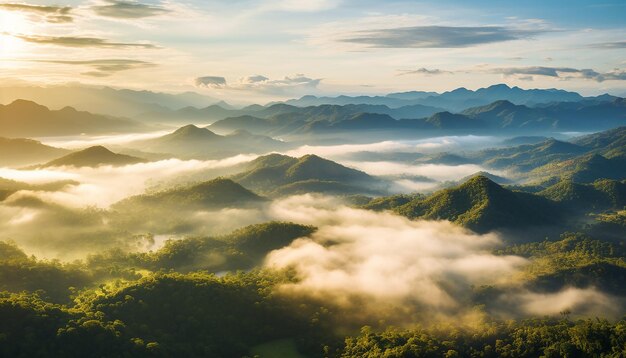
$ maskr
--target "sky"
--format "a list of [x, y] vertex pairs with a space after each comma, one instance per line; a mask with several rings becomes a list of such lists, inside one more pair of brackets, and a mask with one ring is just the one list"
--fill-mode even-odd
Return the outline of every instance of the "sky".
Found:
[[462, 87], [474, 89], [500, 83], [527, 88], [561, 88], [592, 96], [606, 92], [626, 96], [626, 0], [474, 1], [449, 0], [425, 1], [394, 0], [378, 1], [328, 0], [132, 1], [128, 0], [48, 1], [9, 2], [0, 0], [0, 79], [5, 83], [53, 84], [76, 83], [175, 92], [192, 91], [235, 102], [260, 102], [312, 95], [363, 94], [371, 95], [413, 90], [444, 91]]

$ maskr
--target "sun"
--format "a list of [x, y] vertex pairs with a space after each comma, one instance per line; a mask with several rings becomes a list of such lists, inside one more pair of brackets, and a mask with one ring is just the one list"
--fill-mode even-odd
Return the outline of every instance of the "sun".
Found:
[[21, 53], [24, 47], [24, 42], [12, 35], [13, 34], [20, 34], [27, 33], [29, 29], [29, 25], [27, 20], [21, 14], [7, 11], [0, 11], [0, 58], [12, 58]]

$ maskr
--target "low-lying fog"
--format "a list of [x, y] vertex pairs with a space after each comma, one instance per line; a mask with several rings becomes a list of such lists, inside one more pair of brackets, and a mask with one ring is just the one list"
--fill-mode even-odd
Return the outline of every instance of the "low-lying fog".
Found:
[[[188, 177], [210, 179], [236, 169], [264, 153], [239, 155], [221, 160], [191, 160], [169, 159], [117, 167], [79, 168], [67, 167], [27, 170], [0, 168], [0, 177], [36, 184], [65, 180], [78, 182], [55, 191], [22, 190], [0, 203], [0, 240], [13, 240], [28, 251], [41, 257], [69, 259], [81, 258], [88, 254], [114, 248], [132, 251], [157, 250], [167, 239], [222, 234], [242, 226], [272, 220], [290, 221], [317, 226], [319, 230], [311, 236], [297, 240], [287, 247], [272, 252], [266, 259], [266, 268], [294, 268], [302, 281], [280, 288], [286, 294], [329, 297], [358, 315], [383, 315], [392, 321], [413, 320], [411, 313], [428, 311], [433, 315], [471, 315], [470, 311], [459, 298], [470, 295], [472, 288], [480, 285], [515, 284], [515, 278], [529, 262], [521, 257], [494, 255], [493, 250], [501, 246], [504, 238], [495, 233], [480, 235], [445, 221], [413, 221], [388, 213], [379, 213], [351, 208], [336, 198], [312, 195], [294, 196], [275, 200], [257, 207], [186, 212], [171, 208], [169, 217], [155, 223], [144, 220], [143, 213], [135, 213], [136, 217], [119, 218], [107, 211], [111, 205], [129, 196], [143, 193], [148, 189]], [[303, 146], [283, 153], [292, 156], [314, 154], [337, 161], [375, 176], [393, 178], [397, 190], [406, 192], [430, 190], [447, 181], [455, 181], [486, 168], [473, 164], [451, 165], [410, 161], [412, 157], [445, 151], [453, 152], [482, 149], [499, 141], [495, 137], [460, 136], [411, 141], [387, 141], [368, 144], [320, 146]], [[496, 299], [502, 316], [554, 314], [573, 307], [579, 312], [607, 315], [623, 312], [620, 301], [593, 288], [581, 289], [570, 288], [559, 292], [539, 293], [515, 287]], [[58, 138], [46, 142], [62, 147], [74, 148], [97, 144], [112, 145], [157, 136], [162, 133], [152, 133], [139, 136], [128, 135], [86, 138]], [[358, 153], [406, 153], [403, 161], [379, 160], [355, 160]], [[168, 226], [170, 221], [178, 221], [176, 226]]]

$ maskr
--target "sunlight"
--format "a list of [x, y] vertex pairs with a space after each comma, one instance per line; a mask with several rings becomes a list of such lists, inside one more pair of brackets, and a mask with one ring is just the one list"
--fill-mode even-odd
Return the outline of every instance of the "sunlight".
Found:
[[25, 46], [23, 41], [11, 35], [14, 33], [24, 33], [28, 31], [29, 27], [28, 23], [21, 14], [13, 13], [15, 12], [0, 11], [0, 58], [13, 58], [21, 52]]

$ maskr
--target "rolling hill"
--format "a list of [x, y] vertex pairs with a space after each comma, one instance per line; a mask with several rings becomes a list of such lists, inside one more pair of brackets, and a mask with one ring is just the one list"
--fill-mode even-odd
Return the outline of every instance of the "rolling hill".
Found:
[[149, 210], [158, 209], [174, 210], [183, 209], [219, 209], [233, 207], [240, 207], [264, 202], [265, 199], [257, 195], [249, 190], [229, 179], [221, 178], [192, 185], [175, 188], [152, 193], [134, 196], [123, 200], [113, 205], [113, 208], [117, 210], [130, 210], [135, 211], [141, 208], [145, 208]]
[[573, 210], [588, 211], [592, 210], [621, 209], [626, 205], [626, 183], [614, 180], [604, 179], [590, 184], [577, 183], [571, 180], [563, 180], [537, 193], [539, 195], [561, 204], [565, 208]]
[[519, 227], [548, 225], [556, 223], [560, 218], [555, 205], [548, 200], [531, 194], [510, 191], [483, 176], [479, 175], [473, 177], [459, 186], [437, 192], [425, 198], [418, 198], [395, 208], [395, 212], [413, 219], [448, 220], [469, 228], [478, 232], [485, 232], [500, 228], [514, 228]]
[[278, 154], [271, 154], [256, 159], [249, 164], [246, 171], [232, 176], [233, 180], [248, 188], [274, 196], [310, 192], [355, 194], [356, 193], [380, 193], [384, 188], [383, 182], [363, 172], [343, 166], [332, 161], [313, 155], [306, 155], [300, 158], [295, 158]]

